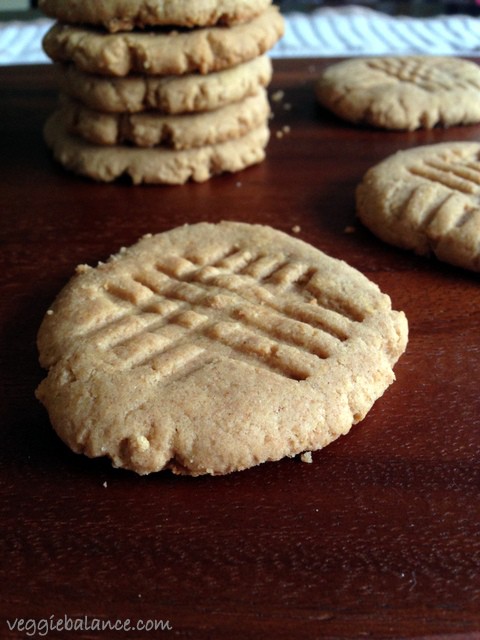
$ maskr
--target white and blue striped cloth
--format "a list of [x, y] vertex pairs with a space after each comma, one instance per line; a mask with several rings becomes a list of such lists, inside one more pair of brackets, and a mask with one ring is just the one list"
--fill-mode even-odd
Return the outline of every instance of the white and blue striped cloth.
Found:
[[[285, 13], [286, 25], [285, 35], [270, 52], [272, 58], [293, 57], [334, 57], [366, 55], [413, 54], [480, 56], [480, 18], [463, 15], [447, 15], [425, 18], [416, 18], [404, 16], [395, 17], [358, 6], [338, 8], [321, 8], [312, 13]], [[29, 22], [15, 21], [0, 23], [0, 65], [49, 63], [41, 47], [41, 40], [53, 21], [44, 18]]]
[[480, 54], [480, 19], [464, 15], [447, 16], [445, 15], [427, 18], [418, 18], [403, 16], [391, 16], [368, 9], [353, 6], [340, 9], [323, 8], [311, 14], [291, 13], [286, 16], [286, 34], [271, 53], [276, 57], [297, 57], [321, 56], [326, 57], [368, 55], [403, 54], [456, 55], [476, 56]]
[[0, 64], [4, 65], [15, 64], [32, 64], [49, 62], [41, 47], [41, 41], [44, 35], [53, 22], [45, 18], [29, 22], [15, 21], [9, 21], [0, 23]]

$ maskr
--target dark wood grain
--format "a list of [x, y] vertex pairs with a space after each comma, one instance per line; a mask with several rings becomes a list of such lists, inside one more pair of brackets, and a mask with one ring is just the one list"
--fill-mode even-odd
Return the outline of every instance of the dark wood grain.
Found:
[[[367, 167], [400, 148], [447, 140], [480, 140], [480, 126], [408, 133], [360, 129], [339, 121], [314, 104], [313, 81], [326, 60], [277, 61], [270, 94], [283, 90], [283, 100], [273, 102], [272, 136], [265, 162], [241, 173], [181, 187], [133, 187], [127, 184], [101, 185], [67, 173], [52, 161], [42, 141], [42, 124], [57, 102], [55, 82], [51, 66], [0, 68], [1, 249], [0, 253], [1, 367], [0, 637], [9, 640], [27, 637], [7, 626], [16, 618], [37, 620], [87, 616], [104, 620], [164, 619], [173, 629], [162, 633], [84, 632], [50, 634], [60, 638], [135, 638], [168, 636], [193, 639], [404, 638], [432, 636], [454, 638], [480, 638], [480, 411], [479, 388], [480, 300], [478, 276], [383, 244], [356, 222], [353, 191]], [[223, 219], [265, 223], [287, 231], [300, 224], [299, 237], [361, 270], [391, 296], [395, 308], [405, 310], [410, 322], [410, 346], [396, 367], [397, 379], [360, 425], [326, 449], [314, 454], [311, 466], [293, 458], [225, 477], [177, 478], [166, 472], [142, 478], [72, 453], [56, 437], [33, 391], [43, 375], [37, 362], [35, 334], [46, 308], [79, 263], [93, 264], [147, 232], [157, 232], [187, 222]]]

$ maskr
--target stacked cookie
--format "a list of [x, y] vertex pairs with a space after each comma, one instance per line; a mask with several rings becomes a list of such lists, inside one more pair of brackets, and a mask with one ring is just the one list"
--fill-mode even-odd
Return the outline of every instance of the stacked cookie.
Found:
[[45, 138], [55, 157], [64, 167], [99, 181], [111, 181], [125, 174], [135, 183], [182, 184], [189, 180], [203, 181], [218, 173], [238, 171], [263, 160], [269, 136], [268, 122], [270, 111], [266, 89], [271, 79], [272, 69], [268, 52], [283, 34], [283, 18], [271, 0], [184, 0], [173, 2], [138, 0], [106, 0], [101, 3], [90, 0], [39, 0], [42, 10], [57, 21], [43, 39], [44, 49], [52, 60], [61, 64], [60, 84], [61, 98], [59, 107], [45, 124]]

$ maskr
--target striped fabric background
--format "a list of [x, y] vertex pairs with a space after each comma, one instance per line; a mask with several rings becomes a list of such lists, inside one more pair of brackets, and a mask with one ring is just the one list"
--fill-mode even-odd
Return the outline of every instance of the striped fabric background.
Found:
[[321, 9], [311, 14], [292, 13], [287, 15], [287, 27], [285, 36], [278, 44], [274, 52], [276, 56], [342, 56], [396, 54], [406, 54], [410, 53], [440, 55], [456, 54], [469, 55], [480, 55], [480, 18], [463, 15], [429, 17], [431, 18], [394, 17], [368, 9], [353, 6], [340, 9]]
[[[312, 13], [286, 13], [286, 34], [271, 52], [271, 57], [324, 57], [415, 53], [419, 54], [480, 56], [480, 18], [463, 15], [446, 15], [426, 18], [394, 17], [369, 9], [356, 6], [338, 8], [321, 8]], [[44, 63], [49, 61], [41, 49], [41, 39], [52, 23], [47, 18], [30, 22], [15, 21], [0, 23], [0, 64]]]

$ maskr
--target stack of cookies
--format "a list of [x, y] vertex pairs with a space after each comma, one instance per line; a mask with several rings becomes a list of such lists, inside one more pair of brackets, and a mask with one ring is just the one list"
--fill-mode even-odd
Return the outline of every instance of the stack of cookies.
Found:
[[60, 106], [45, 124], [45, 138], [56, 159], [66, 168], [99, 181], [112, 181], [126, 174], [134, 184], [145, 183], [182, 184], [189, 180], [200, 182], [222, 172], [236, 172], [263, 160], [269, 136], [268, 122], [270, 110], [266, 89], [271, 79], [272, 69], [268, 53], [283, 34], [283, 18], [271, 0], [184, 0], [173, 2], [158, 0], [105, 0], [100, 3], [93, 0], [39, 0], [42, 10], [57, 21], [43, 39], [43, 47], [48, 56], [60, 65]]

